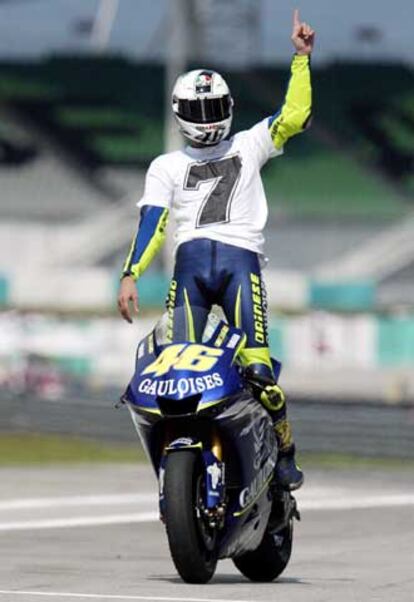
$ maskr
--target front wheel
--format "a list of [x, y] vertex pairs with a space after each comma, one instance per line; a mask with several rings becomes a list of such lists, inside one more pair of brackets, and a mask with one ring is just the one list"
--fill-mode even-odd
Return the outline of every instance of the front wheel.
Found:
[[292, 549], [293, 531], [293, 519], [290, 519], [287, 525], [275, 533], [271, 533], [266, 531], [260, 544], [256, 550], [248, 552], [240, 556], [233, 559], [234, 564], [243, 575], [252, 581], [259, 582], [270, 582], [277, 578], [285, 569], [290, 559]]
[[166, 462], [164, 487], [165, 505], [165, 519], [167, 534], [171, 555], [176, 568], [183, 580], [189, 583], [206, 583], [213, 577], [217, 562], [217, 554], [215, 542], [215, 535], [204, 521], [201, 509], [204, 478], [202, 463], [199, 454], [191, 450], [173, 451], [168, 457]]

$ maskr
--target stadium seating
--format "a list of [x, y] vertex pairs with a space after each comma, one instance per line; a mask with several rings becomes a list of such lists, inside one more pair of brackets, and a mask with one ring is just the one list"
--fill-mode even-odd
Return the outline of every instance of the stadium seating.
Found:
[[[401, 65], [334, 64], [314, 71], [314, 122], [309, 134], [289, 142], [289, 161], [282, 161], [268, 167], [264, 177], [270, 192], [272, 181], [279, 192], [278, 205], [302, 216], [347, 216], [356, 218], [373, 217], [379, 219], [393, 218], [403, 215], [410, 207], [408, 194], [413, 190], [414, 130], [413, 104], [409, 102], [414, 95], [414, 78], [410, 70]], [[280, 85], [274, 71], [263, 70], [255, 80], [263, 81], [260, 96], [264, 96], [263, 82], [271, 89]]]
[[[390, 185], [386, 185], [376, 174], [372, 175], [344, 152], [339, 151], [333, 152], [331, 148], [321, 143], [316, 136], [309, 135], [300, 144], [300, 148], [290, 148], [285, 151], [289, 154], [289, 161], [282, 160], [270, 163], [264, 170], [264, 181], [268, 196], [273, 202], [274, 207], [283, 213], [287, 212], [296, 217], [315, 217], [338, 218], [342, 217], [387, 219], [401, 216], [406, 209], [404, 202], [399, 199]], [[299, 143], [291, 141], [292, 147]]]
[[414, 78], [411, 70], [404, 66], [396, 64], [352, 64], [348, 65], [334, 65], [316, 74], [316, 87], [319, 94], [320, 112], [321, 119], [337, 138], [340, 138], [355, 158], [374, 168], [380, 169], [400, 192], [410, 193], [410, 183], [414, 165], [414, 116], [413, 112]]
[[[309, 133], [290, 142], [287, 150], [289, 161], [274, 161], [265, 168], [264, 179], [270, 203], [280, 213], [296, 217], [327, 218], [337, 217], [389, 219], [403, 215], [409, 207], [408, 196], [414, 189], [413, 167], [414, 155], [414, 78], [407, 68], [396, 65], [344, 65], [338, 64], [314, 70], [315, 122]], [[25, 121], [33, 123], [56, 142], [80, 167], [94, 170], [103, 166], [145, 168], [153, 157], [162, 152], [164, 101], [163, 68], [157, 65], [139, 64], [117, 57], [86, 57], [56, 57], [36, 63], [0, 64], [0, 102], [12, 107]], [[277, 109], [283, 99], [288, 69], [258, 69], [253, 73], [227, 73], [236, 100], [235, 129], [245, 128]]]

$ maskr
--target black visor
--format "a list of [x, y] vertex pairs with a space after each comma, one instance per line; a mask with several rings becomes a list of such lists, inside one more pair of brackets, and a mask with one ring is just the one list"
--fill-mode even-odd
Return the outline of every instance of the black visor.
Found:
[[212, 123], [224, 120], [230, 116], [231, 104], [231, 100], [229, 95], [226, 95], [220, 98], [190, 100], [178, 100], [178, 115], [184, 120], [195, 123]]

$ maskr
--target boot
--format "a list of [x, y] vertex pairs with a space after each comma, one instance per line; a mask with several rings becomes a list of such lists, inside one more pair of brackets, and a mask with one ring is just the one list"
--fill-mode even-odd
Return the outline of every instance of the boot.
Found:
[[253, 371], [249, 374], [251, 381], [255, 384], [254, 389], [255, 395], [269, 412], [274, 422], [274, 428], [278, 446], [278, 457], [274, 472], [275, 483], [279, 484], [282, 488], [288, 491], [292, 491], [300, 488], [304, 481], [304, 475], [300, 467], [296, 464], [295, 457], [295, 447], [290, 424], [286, 416], [286, 402], [285, 395], [281, 387], [274, 382], [273, 378], [259, 376]]
[[277, 461], [274, 472], [275, 481], [282, 486], [284, 490], [292, 491], [301, 487], [304, 481], [304, 476], [303, 472], [296, 462], [295, 457], [295, 446], [293, 440], [290, 424], [286, 417], [274, 423], [274, 428], [279, 448]]

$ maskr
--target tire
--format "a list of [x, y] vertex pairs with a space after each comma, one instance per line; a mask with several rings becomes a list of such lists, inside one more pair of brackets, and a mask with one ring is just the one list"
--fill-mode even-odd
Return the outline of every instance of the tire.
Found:
[[165, 519], [167, 534], [171, 555], [176, 568], [182, 579], [188, 583], [207, 583], [213, 576], [217, 563], [217, 553], [215, 543], [215, 533], [211, 533], [208, 528], [197, 515], [197, 504], [203, 480], [203, 474], [202, 467], [198, 453], [190, 450], [173, 451], [168, 457], [166, 462], [164, 488], [165, 502]]
[[260, 544], [256, 550], [246, 553], [233, 559], [234, 564], [243, 575], [252, 581], [257, 582], [270, 582], [277, 578], [285, 569], [290, 559], [292, 549], [293, 531], [293, 520], [291, 519], [288, 525], [276, 533], [272, 534], [266, 531]]

